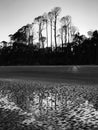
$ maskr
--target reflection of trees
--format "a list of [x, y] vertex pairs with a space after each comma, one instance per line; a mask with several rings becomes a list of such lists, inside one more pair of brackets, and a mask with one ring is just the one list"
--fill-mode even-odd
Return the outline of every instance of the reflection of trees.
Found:
[[[38, 82], [30, 83], [28, 81], [27, 85], [24, 81], [19, 83], [15, 81], [16, 82], [11, 83], [7, 82], [5, 90], [2, 93], [6, 95], [6, 93], [9, 93], [9, 99], [10, 101], [14, 101], [16, 105], [20, 107], [24, 112], [25, 110], [27, 114], [28, 112], [28, 116], [23, 122], [28, 124], [29, 121], [32, 125], [32, 127], [34, 126], [45, 129], [50, 130], [50, 127], [52, 130], [56, 129], [55, 130], [59, 129], [61, 130], [65, 129], [66, 130], [70, 127], [70, 130], [74, 128], [74, 129], [78, 128], [77, 129], [81, 128], [84, 130], [88, 127], [89, 128], [90, 128], [92, 124], [92, 130], [93, 130], [94, 124], [97, 124], [97, 119], [96, 121], [97, 116], [96, 114], [97, 112], [92, 104], [90, 104], [91, 102], [97, 106], [97, 101], [98, 97], [96, 96], [98, 92], [96, 87], [89, 86], [83, 86], [79, 85], [79, 86], [72, 84], [74, 85], [62, 84], [50, 84], [46, 83], [46, 84]], [[94, 120], [94, 123], [91, 121]], [[88, 123], [90, 122], [91, 124]]]
[[[83, 95], [85, 95], [81, 90], [77, 92], [77, 91], [74, 86], [74, 88], [68, 88], [65, 86], [59, 87], [55, 86], [57, 87], [51, 88], [46, 90], [45, 88], [37, 90], [34, 95], [33, 98], [34, 101], [32, 106], [33, 108], [32, 110], [36, 110], [32, 112], [34, 112], [36, 116], [36, 120], [40, 122], [44, 128], [48, 128], [47, 129], [51, 127], [52, 128], [57, 129], [57, 128], [62, 130], [66, 125], [66, 128], [70, 126], [70, 128], [74, 127], [74, 129], [77, 126], [74, 126], [74, 121], [75, 117], [72, 113], [72, 111], [78, 113], [79, 110], [78, 109], [80, 106], [80, 104], [84, 104], [85, 106], [85, 98], [84, 100]], [[83, 128], [84, 127], [80, 125], [79, 124], [81, 124], [81, 119], [77, 120], [76, 118], [76, 122], [79, 123], [78, 126], [77, 127], [81, 127], [80, 126]], [[82, 107], [81, 110], [79, 111], [82, 111]], [[34, 108], [35, 107], [35, 109]]]
[[[66, 125], [66, 129], [69, 125], [72, 129], [73, 126], [75, 129], [74, 122], [72, 126], [69, 124], [72, 123], [75, 117], [72, 113], [72, 111], [78, 113], [79, 110], [78, 109], [80, 106], [80, 104], [84, 104], [85, 106], [85, 99], [83, 97], [85, 94], [81, 91], [78, 87], [78, 91], [74, 88], [76, 87], [71, 88], [65, 87], [67, 86], [57, 87], [57, 86], [53, 88], [46, 89], [43, 87], [38, 89], [33, 92], [29, 99], [29, 103], [31, 104], [28, 108], [35, 116], [36, 122], [44, 127], [44, 128], [47, 127], [47, 129], [50, 125], [52, 129], [55, 128], [55, 129], [60, 128], [58, 129], [63, 129], [62, 126], [65, 128]], [[77, 120], [75, 121], [81, 124], [81, 119], [79, 119], [80, 121]], [[79, 124], [78, 127], [80, 127]], [[82, 112], [82, 107], [81, 110]]]

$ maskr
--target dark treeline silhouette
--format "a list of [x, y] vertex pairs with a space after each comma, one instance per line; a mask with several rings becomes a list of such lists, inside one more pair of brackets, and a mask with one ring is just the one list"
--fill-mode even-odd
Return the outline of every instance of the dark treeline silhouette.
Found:
[[61, 26], [58, 29], [58, 17], [60, 13], [61, 9], [60, 7], [56, 7], [49, 12], [35, 18], [33, 23], [32, 24], [28, 24], [22, 27], [16, 32], [13, 34], [9, 35], [10, 39], [10, 41], [8, 44], [6, 41], [2, 41], [4, 47], [0, 49], [0, 65], [97, 65], [98, 63], [98, 32], [97, 30], [93, 31], [88, 31], [89, 38], [88, 36], [88, 38], [84, 35], [80, 35], [80, 34], [77, 28], [72, 23], [72, 19], [70, 15], [64, 16], [59, 20]]

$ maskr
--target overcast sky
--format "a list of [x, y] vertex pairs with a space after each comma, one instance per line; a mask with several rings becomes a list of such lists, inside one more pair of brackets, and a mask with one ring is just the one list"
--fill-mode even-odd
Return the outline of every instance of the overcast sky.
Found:
[[98, 0], [0, 0], [0, 41], [5, 40], [9, 41], [8, 35], [11, 34], [15, 33], [19, 28], [29, 23], [32, 23], [34, 18], [38, 16], [44, 14], [42, 13], [51, 11], [51, 9], [57, 6], [61, 7], [62, 10], [60, 15], [59, 17], [70, 15], [72, 16], [72, 20], [75, 26], [77, 26], [79, 29], [81, 34], [86, 34], [86, 32], [92, 29], [93, 30], [98, 29]]

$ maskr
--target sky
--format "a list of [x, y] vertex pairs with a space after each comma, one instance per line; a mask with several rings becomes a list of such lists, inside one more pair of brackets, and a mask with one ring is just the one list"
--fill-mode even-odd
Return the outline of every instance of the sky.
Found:
[[55, 7], [61, 7], [62, 10], [59, 17], [60, 18], [67, 15], [71, 15], [73, 24], [79, 28], [80, 33], [86, 35], [87, 33], [87, 31], [92, 30], [98, 29], [98, 0], [0, 0], [0, 41], [6, 40], [4, 41], [9, 41], [9, 37], [8, 36], [9, 34], [13, 34], [20, 28], [25, 25], [29, 23], [31, 24], [33, 22], [34, 18], [41, 15], [45, 12], [48, 12]]

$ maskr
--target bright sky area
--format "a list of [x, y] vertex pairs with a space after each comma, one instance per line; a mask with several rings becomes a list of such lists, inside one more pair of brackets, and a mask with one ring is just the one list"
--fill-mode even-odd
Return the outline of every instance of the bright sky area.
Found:
[[29, 23], [32, 23], [35, 17], [36, 17], [43, 14], [44, 12], [48, 12], [55, 7], [61, 7], [62, 10], [59, 17], [61, 18], [62, 16], [71, 15], [72, 17], [73, 24], [78, 27], [81, 34], [85, 34], [88, 32], [86, 31], [98, 29], [98, 15], [97, 17], [98, 9], [98, 0], [0, 0], [0, 41], [6, 40], [4, 41], [9, 41], [9, 39], [8, 35], [11, 34], [15, 33], [19, 28]]

